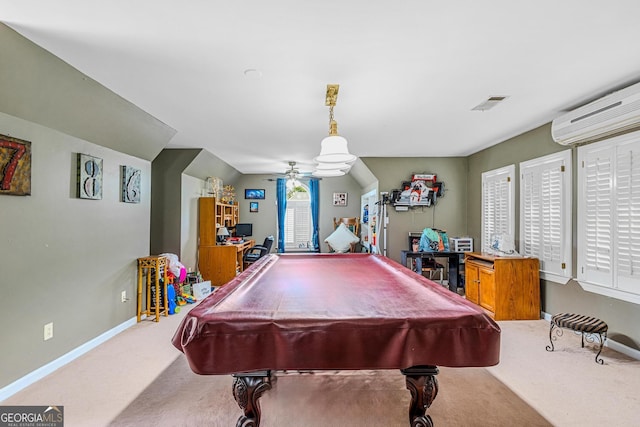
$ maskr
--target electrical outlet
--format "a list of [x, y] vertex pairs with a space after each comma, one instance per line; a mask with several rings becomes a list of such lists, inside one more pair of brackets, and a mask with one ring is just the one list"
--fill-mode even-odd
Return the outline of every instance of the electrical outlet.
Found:
[[128, 300], [127, 297], [126, 290], [123, 290], [121, 293], [121, 302], [124, 303]]
[[44, 340], [48, 340], [52, 338], [53, 338], [53, 322], [44, 325]]

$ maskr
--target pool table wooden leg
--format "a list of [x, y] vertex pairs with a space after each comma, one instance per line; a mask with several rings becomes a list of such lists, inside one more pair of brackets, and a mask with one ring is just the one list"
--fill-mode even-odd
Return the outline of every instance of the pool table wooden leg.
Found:
[[233, 374], [234, 379], [233, 384], [233, 395], [240, 408], [244, 411], [244, 415], [240, 416], [235, 427], [258, 427], [260, 423], [261, 410], [258, 400], [265, 391], [271, 389], [271, 382], [270, 371], [259, 371], [255, 372]]
[[411, 401], [409, 411], [409, 419], [411, 427], [433, 427], [433, 422], [430, 416], [426, 414], [427, 409], [429, 408], [436, 397], [438, 392], [438, 383], [435, 376], [440, 372], [436, 366], [416, 366], [401, 370], [406, 378], [406, 387], [411, 393]]

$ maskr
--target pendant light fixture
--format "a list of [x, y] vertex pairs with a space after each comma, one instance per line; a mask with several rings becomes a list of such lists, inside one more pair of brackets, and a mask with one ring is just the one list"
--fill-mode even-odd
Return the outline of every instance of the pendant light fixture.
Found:
[[322, 140], [320, 154], [313, 160], [318, 164], [313, 173], [314, 176], [322, 176], [327, 177], [344, 175], [350, 167], [350, 163], [354, 162], [357, 157], [349, 153], [346, 139], [338, 134], [337, 127], [337, 123], [334, 118], [334, 114], [333, 110], [335, 106], [339, 89], [339, 84], [328, 84], [327, 88], [325, 105], [329, 106], [329, 135]]

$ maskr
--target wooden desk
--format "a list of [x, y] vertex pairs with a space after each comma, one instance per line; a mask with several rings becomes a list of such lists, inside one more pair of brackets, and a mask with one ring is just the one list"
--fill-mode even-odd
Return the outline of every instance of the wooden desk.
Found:
[[245, 240], [244, 242], [236, 244], [226, 244], [230, 246], [236, 247], [237, 252], [236, 253], [236, 268], [238, 273], [241, 273], [244, 269], [244, 255], [246, 251], [255, 245], [255, 240]]
[[236, 274], [243, 271], [243, 257], [246, 251], [255, 245], [255, 240], [245, 240], [243, 243], [205, 246], [200, 246], [198, 257], [198, 266], [204, 280], [210, 280], [213, 287], [223, 285], [234, 278]]

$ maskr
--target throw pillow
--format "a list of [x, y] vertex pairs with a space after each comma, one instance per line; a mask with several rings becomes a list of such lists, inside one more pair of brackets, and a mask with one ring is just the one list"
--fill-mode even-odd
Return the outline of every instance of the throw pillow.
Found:
[[352, 243], [356, 243], [361, 239], [349, 230], [347, 226], [343, 223], [341, 223], [332, 234], [328, 236], [324, 241], [329, 244], [334, 251], [337, 252], [345, 253], [350, 251], [351, 245]]

